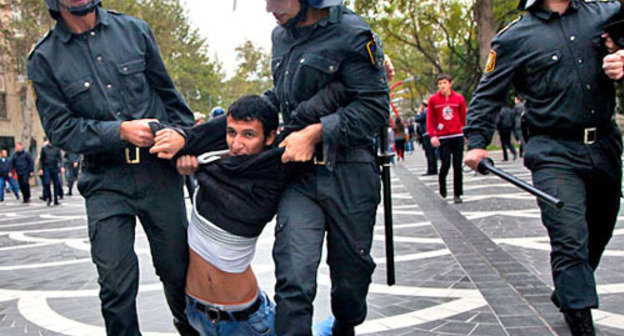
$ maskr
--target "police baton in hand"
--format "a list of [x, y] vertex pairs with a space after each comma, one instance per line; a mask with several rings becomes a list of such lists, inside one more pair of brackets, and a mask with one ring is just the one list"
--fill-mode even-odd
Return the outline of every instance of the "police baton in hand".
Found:
[[386, 269], [387, 271], [387, 283], [390, 287], [395, 284], [394, 246], [393, 235], [392, 203], [391, 192], [390, 162], [394, 154], [388, 150], [389, 146], [388, 141], [388, 126], [384, 125], [380, 131], [380, 151], [378, 154], [378, 162], [381, 166], [381, 175], [383, 187], [384, 216], [385, 228]]
[[539, 199], [556, 207], [557, 208], [561, 208], [564, 206], [564, 202], [538, 189], [524, 181], [517, 178], [495, 167], [494, 166], [494, 162], [489, 158], [483, 158], [479, 163], [477, 169], [478, 172], [484, 175], [491, 173], [514, 185], [535, 196]]

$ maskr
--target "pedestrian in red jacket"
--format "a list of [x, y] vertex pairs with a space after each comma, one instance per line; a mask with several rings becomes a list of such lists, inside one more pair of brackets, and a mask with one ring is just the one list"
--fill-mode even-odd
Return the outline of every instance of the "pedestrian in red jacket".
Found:
[[461, 196], [463, 194], [462, 171], [462, 166], [464, 144], [464, 140], [462, 130], [466, 123], [466, 105], [464, 97], [460, 94], [452, 90], [452, 77], [448, 74], [440, 74], [437, 79], [437, 83], [439, 90], [436, 94], [430, 97], [427, 118], [427, 132], [431, 138], [431, 144], [435, 147], [439, 147], [442, 164], [439, 173], [439, 190], [440, 194], [444, 199], [447, 195], [446, 184], [446, 177], [450, 168], [452, 156], [454, 179], [454, 203], [462, 203]]

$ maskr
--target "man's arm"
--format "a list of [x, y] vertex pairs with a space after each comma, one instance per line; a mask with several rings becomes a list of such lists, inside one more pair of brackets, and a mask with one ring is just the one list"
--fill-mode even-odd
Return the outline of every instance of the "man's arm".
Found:
[[183, 155], [192, 155], [196, 156], [208, 152], [218, 150], [227, 149], [226, 137], [227, 119], [227, 115], [222, 115], [205, 123], [191, 127], [186, 127], [182, 128], [184, 134], [172, 129], [163, 129], [156, 134], [155, 141], [155, 145], [150, 149], [150, 153], [157, 154], [159, 158], [168, 159]]
[[321, 118], [322, 128], [322, 140], [324, 144], [333, 146], [338, 144], [347, 147], [369, 144], [372, 138], [389, 119], [389, 89], [383, 64], [383, 54], [380, 43], [377, 43], [377, 51], [372, 59], [366, 48], [367, 44], [374, 40], [370, 31], [363, 31], [357, 35], [351, 48], [353, 52], [342, 63], [338, 78], [344, 83], [347, 94], [355, 97], [348, 105], [339, 108], [336, 113]]
[[514, 52], [518, 51], [507, 42], [500, 35], [492, 40], [492, 51], [480, 83], [475, 91], [467, 113], [467, 123], [463, 130], [468, 142], [468, 149], [464, 162], [471, 168], [476, 170], [478, 163], [488, 155], [485, 148], [491, 141], [494, 132], [496, 116], [505, 102], [509, 87], [517, 70]]
[[182, 96], [176, 89], [172, 80], [168, 73], [159, 51], [156, 41], [150, 28], [146, 23], [142, 22], [143, 26], [141, 27], [145, 36], [146, 42], [146, 77], [152, 88], [154, 88], [165, 105], [166, 110], [170, 118], [172, 124], [178, 126], [192, 126], [194, 121], [193, 114], [188, 105]]
[[306, 101], [300, 103], [295, 109], [292, 114], [292, 118], [285, 127], [284, 132], [286, 135], [294, 131], [300, 130], [309, 125], [321, 122], [321, 118], [325, 116], [336, 112], [339, 107], [348, 104], [350, 98], [345, 91], [344, 85], [338, 81], [332, 81], [319, 91], [311, 98]]
[[93, 153], [123, 148], [120, 136], [120, 127], [121, 121], [103, 121], [86, 119], [79, 117], [71, 111], [59, 86], [55, 80], [47, 63], [35, 53], [28, 61], [28, 74], [36, 95], [36, 106], [44, 129], [50, 140], [59, 147], [71, 151], [81, 153]]

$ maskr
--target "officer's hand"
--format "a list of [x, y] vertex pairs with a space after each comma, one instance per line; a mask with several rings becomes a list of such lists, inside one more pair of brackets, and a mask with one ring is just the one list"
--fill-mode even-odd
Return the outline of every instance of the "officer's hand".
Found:
[[158, 158], [165, 159], [170, 159], [174, 157], [185, 145], [185, 141], [184, 137], [177, 132], [171, 129], [164, 129], [157, 132], [154, 140], [156, 144], [150, 149], [150, 153], [154, 154], [158, 154]]
[[440, 147], [440, 141], [438, 137], [432, 137], [430, 140], [432, 146], [437, 148]]
[[279, 145], [280, 149], [285, 147], [285, 151], [282, 157], [282, 163], [293, 162], [305, 162], [311, 160], [314, 154], [315, 145], [322, 140], [322, 125], [318, 123], [316, 124], [310, 125], [300, 131], [294, 132], [287, 136]]
[[195, 173], [199, 166], [197, 159], [195, 156], [188, 155], [184, 155], [177, 159], [176, 166], [177, 169], [180, 174], [185, 175], [191, 175]]
[[154, 136], [153, 136], [149, 126], [149, 122], [158, 122], [158, 119], [138, 119], [140, 120], [125, 121], [121, 123], [120, 128], [120, 138], [129, 142], [138, 147], [147, 147], [151, 146], [154, 142]]
[[464, 158], [464, 163], [472, 169], [476, 171], [479, 163], [483, 159], [489, 156], [487, 150], [483, 149], [472, 149], [467, 152]]
[[621, 50], [614, 53], [606, 56], [603, 61], [603, 68], [607, 76], [613, 80], [617, 80], [621, 79], [624, 75], [624, 50]]

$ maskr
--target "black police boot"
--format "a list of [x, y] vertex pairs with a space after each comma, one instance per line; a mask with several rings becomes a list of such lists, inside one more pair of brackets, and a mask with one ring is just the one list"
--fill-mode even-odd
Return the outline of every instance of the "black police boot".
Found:
[[51, 205], [52, 199], [50, 198], [49, 197], [46, 201], [46, 205], [49, 206]]
[[335, 320], [332, 329], [332, 336], [355, 336], [354, 326], [345, 325], [337, 320]]
[[563, 313], [567, 324], [573, 336], [594, 336], [596, 335], [594, 327], [593, 322], [591, 311], [588, 307], [584, 309], [564, 311]]
[[[60, 205], [60, 201], [59, 203], [58, 199], [56, 195], [54, 198], [54, 204], [55, 206]], [[62, 200], [62, 197], [61, 198]]]

